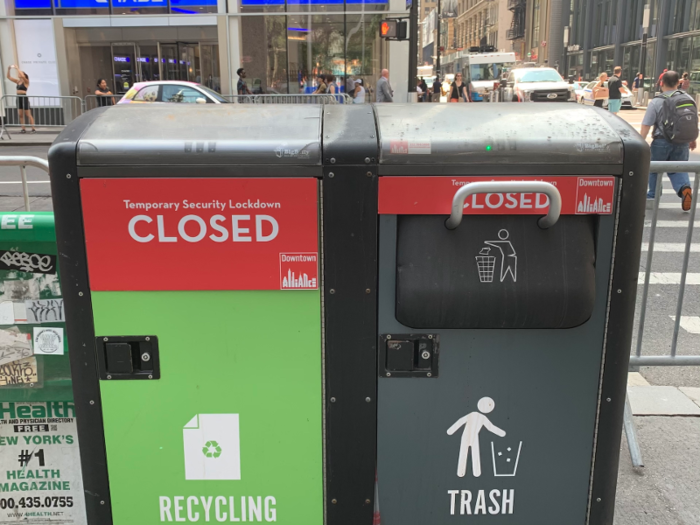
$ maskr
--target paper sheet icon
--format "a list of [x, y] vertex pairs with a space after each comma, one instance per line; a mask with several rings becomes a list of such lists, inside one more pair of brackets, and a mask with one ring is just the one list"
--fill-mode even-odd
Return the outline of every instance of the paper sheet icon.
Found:
[[186, 480], [240, 480], [240, 451], [239, 414], [198, 414], [183, 427], [183, 436]]

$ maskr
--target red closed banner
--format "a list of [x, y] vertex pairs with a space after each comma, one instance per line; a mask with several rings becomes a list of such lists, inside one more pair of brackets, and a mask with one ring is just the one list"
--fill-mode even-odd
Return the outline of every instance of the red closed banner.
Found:
[[90, 285], [93, 291], [201, 290], [306, 290], [318, 288], [318, 208], [317, 181], [311, 178], [201, 179], [84, 179], [80, 182]]
[[[542, 181], [552, 183], [558, 190], [562, 199], [562, 215], [593, 214], [606, 215], [612, 213], [615, 185], [615, 177], [579, 176], [505, 177], [400, 177], [381, 177], [379, 181], [379, 213], [394, 215], [410, 214], [450, 215], [454, 194], [464, 185], [474, 182], [499, 181]], [[481, 215], [536, 214], [543, 215], [547, 213], [550, 201], [546, 195], [534, 193], [489, 193], [471, 195], [464, 202], [464, 214]]]

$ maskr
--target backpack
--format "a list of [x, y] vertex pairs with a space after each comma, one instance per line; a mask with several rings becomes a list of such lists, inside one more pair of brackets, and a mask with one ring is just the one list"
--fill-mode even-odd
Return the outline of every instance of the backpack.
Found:
[[698, 109], [692, 97], [680, 91], [675, 91], [669, 95], [661, 94], [656, 97], [664, 99], [657, 122], [664, 137], [672, 144], [687, 144], [697, 139], [699, 134], [698, 127]]

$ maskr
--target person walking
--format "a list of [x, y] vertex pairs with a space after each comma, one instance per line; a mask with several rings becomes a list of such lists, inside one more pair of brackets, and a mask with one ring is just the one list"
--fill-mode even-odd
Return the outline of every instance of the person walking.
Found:
[[236, 71], [239, 78], [237, 84], [237, 95], [251, 95], [252, 93], [247, 85], [246, 78], [246, 72], [244, 68], [240, 68]]
[[106, 79], [102, 78], [97, 81], [97, 88], [94, 93], [95, 93], [98, 107], [111, 106], [115, 104], [115, 100], [113, 94], [107, 85]]
[[466, 85], [462, 82], [462, 74], [458, 72], [455, 76], [455, 79], [451, 85], [450, 90], [449, 102], [469, 102], [470, 100], [468, 94]]
[[381, 76], [377, 82], [376, 89], [376, 103], [387, 102], [393, 102], [393, 91], [389, 82], [389, 73], [388, 69], [382, 69]]
[[620, 78], [622, 73], [622, 69], [620, 66], [616, 66], [613, 72], [613, 76], [608, 81], [608, 89], [609, 93], [608, 104], [608, 110], [616, 115], [620, 112], [622, 102], [621, 97], [622, 82]]
[[317, 87], [315, 91], [312, 93], [315, 95], [321, 94], [325, 94], [327, 91], [326, 76], [320, 73], [317, 77]]
[[[25, 123], [25, 119], [28, 120], [32, 127], [31, 133], [36, 133], [35, 124], [31, 109], [30, 102], [27, 96], [27, 92], [30, 84], [29, 78], [27, 74], [19, 69], [15, 64], [8, 67], [7, 74], [7, 78], [16, 84], [18, 114], [21, 126], [21, 133], [26, 134]], [[11, 73], [12, 68], [16, 70], [18, 77], [13, 77]]]
[[[698, 135], [697, 112], [694, 101], [691, 96], [678, 90], [679, 76], [676, 71], [668, 71], [662, 75], [661, 93], [650, 100], [642, 122], [641, 135], [645, 140], [653, 126], [651, 149], [651, 161], [687, 161], [689, 157], [689, 151], [696, 148], [696, 140]], [[679, 106], [679, 102], [693, 107], [695, 116], [691, 124], [695, 128], [690, 130], [691, 136], [696, 137], [686, 143], [672, 142], [667, 135], [664, 125], [675, 116], [669, 112], [670, 107], [674, 110]], [[690, 185], [688, 173], [680, 172], [668, 173], [674, 190], [681, 199], [681, 206], [683, 211], [689, 211], [692, 203], [692, 191]], [[649, 190], [647, 194], [647, 199], [654, 199], [658, 173], [650, 173], [649, 180]], [[676, 97], [683, 97], [680, 101]]]
[[643, 98], [643, 94], [644, 88], [643, 84], [644, 78], [642, 73], [638, 72], [633, 82], [633, 89], [636, 97], [635, 106], [641, 105]]
[[439, 102], [441, 94], [441, 83], [439, 79], [439, 76], [436, 76], [435, 80], [432, 87], [432, 102]]
[[604, 72], [599, 75], [598, 81], [592, 90], [594, 98], [594, 106], [597, 107], [603, 108], [604, 100], [605, 97], [601, 98], [598, 98], [598, 92], [602, 89], [606, 89], [605, 83], [607, 82], [608, 78], [607, 73]]
[[661, 91], [662, 79], [663, 75], [668, 71], [668, 69], [664, 69], [662, 73], [659, 75], [656, 86], [656, 92]]
[[423, 93], [423, 96], [422, 101], [425, 102], [430, 102], [431, 98], [431, 96], [429, 92], [429, 88], [426, 82], [424, 77], [421, 77], [420, 86]]
[[354, 79], [355, 90], [354, 88], [353, 103], [356, 104], [365, 104], [365, 96], [366, 92], [362, 84], [362, 79]]
[[690, 85], [690, 81], [688, 72], [684, 72], [680, 83], [680, 89], [683, 91], [688, 92]]

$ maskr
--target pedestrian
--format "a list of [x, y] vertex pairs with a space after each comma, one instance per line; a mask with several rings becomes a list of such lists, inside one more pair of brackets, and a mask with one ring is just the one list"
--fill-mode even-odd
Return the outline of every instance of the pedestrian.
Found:
[[365, 104], [365, 96], [366, 92], [362, 84], [362, 79], [354, 79], [354, 93], [353, 104]]
[[[653, 126], [651, 149], [651, 161], [687, 161], [689, 157], [689, 150], [695, 150], [698, 131], [697, 109], [692, 97], [678, 90], [679, 76], [676, 71], [668, 71], [662, 75], [661, 93], [650, 100], [642, 122], [641, 135], [645, 140]], [[684, 211], [689, 211], [692, 203], [692, 191], [690, 185], [688, 173], [676, 172], [668, 174], [674, 190], [681, 199], [681, 206]], [[647, 199], [654, 199], [657, 181], [657, 173], [651, 173], [649, 177], [649, 190], [647, 194]], [[671, 123], [675, 133], [685, 136], [688, 140], [681, 143], [668, 137], [668, 130], [664, 125]], [[681, 110], [684, 114], [676, 124], [675, 119], [678, 105], [693, 109], [686, 114]], [[677, 97], [682, 97], [679, 101]]]
[[600, 75], [596, 84], [592, 90], [594, 98], [594, 106], [597, 107], [603, 108], [605, 98], [607, 98], [605, 91], [607, 91], [606, 84], [608, 78], [607, 73], [603, 72]]
[[251, 95], [252, 93], [247, 85], [246, 78], [246, 72], [244, 68], [240, 68], [236, 71], [239, 78], [237, 84], [237, 95]]
[[327, 74], [326, 77], [327, 92], [330, 94], [335, 94], [339, 92], [338, 86], [335, 82], [335, 76], [332, 74]]
[[351, 76], [347, 76], [346, 78], [345, 85], [345, 90], [348, 95], [353, 96], [355, 89], [355, 83]]
[[616, 115], [620, 112], [622, 102], [621, 97], [622, 82], [620, 78], [623, 69], [619, 66], [615, 66], [613, 73], [613, 75], [608, 81], [608, 110]]
[[389, 73], [388, 69], [382, 69], [381, 76], [377, 82], [376, 89], [376, 103], [387, 102], [393, 102], [393, 91], [389, 82]]
[[317, 77], [317, 89], [312, 93], [316, 95], [321, 94], [325, 94], [327, 91], [326, 76], [320, 73]]
[[688, 92], [690, 85], [690, 81], [688, 72], [684, 72], [680, 84], [680, 89], [683, 91]]
[[97, 80], [97, 89], [95, 89], [95, 93], [98, 106], [99, 107], [111, 106], [115, 104], [115, 100], [113, 94], [107, 85], [106, 79], [102, 78]]
[[433, 90], [432, 95], [432, 102], [439, 102], [441, 93], [441, 83], [439, 79], [439, 76], [436, 76], [435, 80], [432, 87]]
[[423, 102], [428, 102], [430, 101], [430, 97], [429, 88], [426, 82], [424, 77], [421, 77], [420, 86], [422, 90], [423, 94]]
[[644, 89], [643, 82], [644, 78], [642, 73], [638, 72], [633, 82], [633, 88], [635, 95], [636, 99], [635, 106], [639, 106], [642, 102], [643, 98], [643, 93]]
[[469, 98], [466, 85], [462, 82], [462, 74], [458, 72], [455, 76], [455, 79], [451, 85], [450, 90], [449, 102], [470, 102]]
[[[36, 133], [35, 124], [31, 109], [30, 102], [27, 96], [27, 92], [30, 84], [29, 78], [27, 74], [14, 65], [8, 66], [7, 74], [7, 78], [16, 84], [18, 114], [21, 125], [21, 133], [26, 134], [25, 123], [25, 119], [29, 120], [32, 127], [31, 133]], [[18, 78], [11, 75], [11, 70], [13, 69], [17, 70]]]
[[661, 90], [662, 78], [664, 74], [668, 71], [668, 69], [664, 69], [662, 73], [659, 76], [658, 81], [657, 79], [656, 90], [657, 92]]

